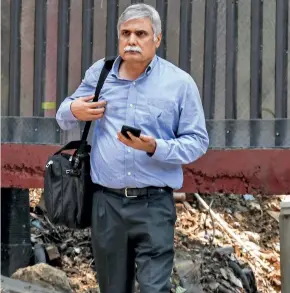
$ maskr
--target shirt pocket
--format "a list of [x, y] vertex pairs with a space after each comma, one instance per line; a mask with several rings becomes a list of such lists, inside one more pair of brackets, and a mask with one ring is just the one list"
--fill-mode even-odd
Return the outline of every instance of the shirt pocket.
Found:
[[174, 114], [175, 104], [172, 100], [156, 98], [157, 99], [151, 98], [153, 99], [147, 100], [148, 108], [149, 116], [150, 114], [150, 119], [147, 119], [148, 123], [152, 123], [154, 127], [159, 128], [166, 129], [166, 128], [171, 126], [174, 118]]
[[100, 125], [102, 129], [112, 132], [113, 131], [119, 130], [122, 123], [124, 122], [126, 113], [126, 102], [121, 100], [109, 100], [106, 105], [105, 108], [104, 116], [100, 119]]

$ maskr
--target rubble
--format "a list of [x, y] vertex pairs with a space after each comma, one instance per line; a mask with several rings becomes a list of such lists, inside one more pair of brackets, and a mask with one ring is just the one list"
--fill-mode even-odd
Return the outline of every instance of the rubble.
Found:
[[[205, 195], [201, 197], [212, 210], [216, 214], [225, 222], [226, 227], [241, 240], [243, 246], [239, 243], [218, 224], [217, 220], [210, 216], [206, 208], [202, 206], [192, 194], [186, 194], [187, 202], [177, 202], [176, 206], [178, 217], [176, 224], [175, 243], [176, 252], [172, 277], [172, 293], [195, 293], [224, 292], [228, 293], [237, 292], [253, 293], [257, 292], [268, 293], [280, 292], [279, 223], [267, 211], [279, 212], [279, 203], [281, 198], [277, 197], [255, 196], [249, 200], [240, 195], [229, 195], [221, 194]], [[40, 245], [45, 250], [46, 262], [61, 270], [67, 275], [73, 292], [80, 293], [99, 293], [94, 270], [94, 260], [92, 254], [90, 240], [90, 229], [80, 230], [72, 230], [62, 227], [54, 227], [48, 220], [37, 205], [37, 200], [34, 193], [31, 209], [31, 217], [33, 224], [31, 224], [32, 241], [34, 248]], [[253, 257], [253, 253], [258, 257], [259, 261]]]
[[[251, 283], [253, 288], [253, 274], [259, 291], [265, 293], [280, 292], [280, 267], [279, 244], [279, 229], [278, 222], [265, 212], [271, 207], [277, 211], [279, 204], [283, 198], [279, 196], [266, 196], [258, 195], [250, 202], [255, 202], [261, 209], [252, 209], [241, 195], [214, 194], [202, 196], [209, 206], [213, 199], [211, 209], [223, 219], [231, 229], [231, 231], [241, 239], [245, 247], [243, 247], [223, 230], [219, 226], [215, 220], [215, 227], [224, 234], [224, 238], [214, 237], [213, 246], [216, 247], [233, 247], [235, 253], [231, 256], [237, 259], [233, 262], [238, 265], [251, 280], [250, 285]], [[199, 212], [194, 218], [189, 214], [187, 209], [182, 203], [178, 203], [177, 208], [179, 212], [179, 216], [176, 225], [177, 236], [179, 241], [175, 244], [183, 246], [195, 259], [198, 244], [203, 246], [197, 254], [204, 259], [204, 264], [200, 268], [207, 268], [202, 273], [206, 280], [204, 288], [204, 292], [212, 292], [208, 284], [212, 286], [214, 282], [212, 281], [208, 271], [213, 266], [218, 263], [222, 273], [218, 274], [215, 270], [215, 281], [226, 287], [225, 272], [228, 272], [226, 268], [234, 263], [225, 263], [223, 258], [216, 261], [209, 258], [206, 260], [206, 255], [205, 251], [209, 248], [209, 240], [200, 238], [200, 232], [204, 230], [204, 215], [207, 211], [202, 207]], [[187, 195], [187, 199], [193, 207], [200, 206], [194, 195]], [[192, 232], [188, 227], [188, 217], [195, 228]], [[250, 255], [249, 250], [258, 256], [259, 262]], [[233, 212], [232, 216], [226, 212], [230, 208]], [[225, 288], [231, 292], [235, 292], [233, 288]], [[264, 264], [267, 269], [263, 268], [260, 264], [260, 262]], [[236, 277], [243, 280], [234, 272]]]

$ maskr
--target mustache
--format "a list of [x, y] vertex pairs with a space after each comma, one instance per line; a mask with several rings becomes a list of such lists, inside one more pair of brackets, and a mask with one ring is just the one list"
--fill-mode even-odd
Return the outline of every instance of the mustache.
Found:
[[124, 49], [125, 52], [135, 52], [142, 53], [142, 49], [140, 47], [136, 46], [126, 46]]

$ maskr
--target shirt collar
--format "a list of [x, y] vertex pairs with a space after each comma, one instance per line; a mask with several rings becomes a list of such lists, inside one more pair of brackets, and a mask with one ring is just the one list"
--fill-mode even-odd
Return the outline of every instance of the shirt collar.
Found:
[[158, 60], [158, 56], [156, 54], [150, 63], [147, 67], [145, 71], [146, 75], [149, 75], [152, 71]]
[[122, 59], [119, 55], [115, 60], [112, 67], [112, 74], [113, 76], [118, 78], [119, 76], [118, 72], [119, 70], [120, 64], [122, 60]]
[[[112, 75], [117, 78], [119, 78], [119, 70], [120, 64], [122, 60], [121, 56], [118, 56], [114, 62], [112, 68]], [[145, 74], [148, 75], [151, 73], [158, 60], [158, 56], [156, 54], [150, 63], [147, 67], [145, 71]]]

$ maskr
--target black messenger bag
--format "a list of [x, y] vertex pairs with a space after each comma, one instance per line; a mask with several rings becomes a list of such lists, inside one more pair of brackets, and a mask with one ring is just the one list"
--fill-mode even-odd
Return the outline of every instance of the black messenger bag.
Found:
[[[77, 141], [72, 141], [63, 147], [50, 157], [48, 159], [45, 167], [44, 186], [44, 199], [48, 218], [53, 224], [65, 226], [69, 228], [82, 229], [90, 227], [91, 223], [92, 206], [93, 186], [90, 174], [90, 156], [91, 146], [87, 143], [87, 138], [92, 121], [87, 121], [85, 125], [83, 134], [81, 140]], [[101, 72], [95, 92], [93, 102], [98, 101], [98, 97], [105, 80], [112, 67], [115, 58], [106, 58], [104, 67]], [[69, 150], [76, 150], [70, 153], [64, 153]]]

